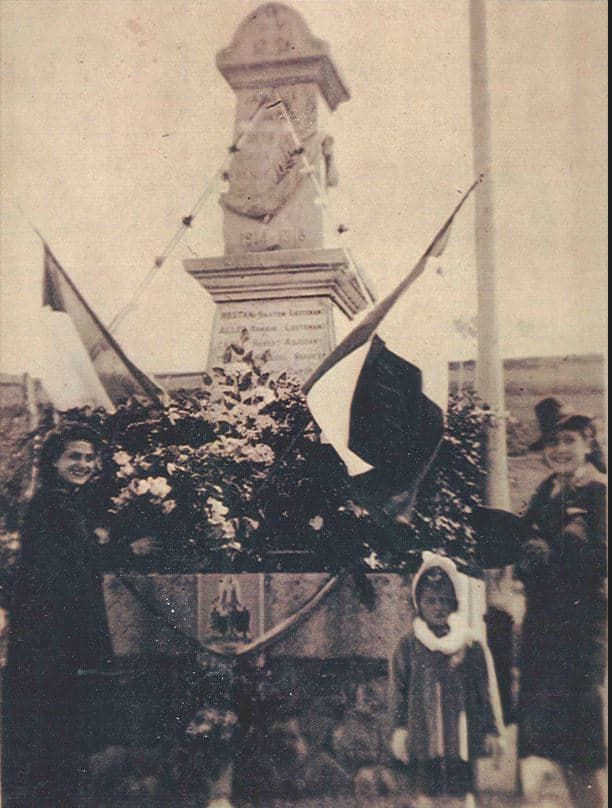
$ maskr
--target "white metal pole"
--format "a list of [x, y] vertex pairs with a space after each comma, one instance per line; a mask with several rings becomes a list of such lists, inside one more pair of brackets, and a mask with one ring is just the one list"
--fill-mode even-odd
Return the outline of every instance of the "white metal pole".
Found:
[[508, 479], [503, 371], [498, 334], [493, 209], [493, 186], [491, 168], [490, 110], [487, 65], [487, 40], [485, 0], [470, 0], [471, 109], [472, 113], [473, 156], [476, 175], [484, 177], [481, 186], [475, 197], [475, 232], [478, 306], [478, 343], [476, 377], [476, 390], [480, 397], [496, 414], [496, 423], [488, 432], [486, 501], [489, 506], [508, 509], [510, 505]]
[[[490, 112], [487, 55], [487, 25], [485, 0], [469, 0], [471, 103], [474, 172], [483, 179], [475, 199], [475, 239], [477, 282], [477, 334], [476, 391], [480, 397], [493, 411], [496, 421], [488, 428], [486, 466], [486, 504], [493, 507], [510, 509], [507, 458], [504, 384], [498, 329], [498, 303], [496, 283], [494, 217]], [[471, 588], [474, 610], [473, 618], [480, 629], [487, 654], [489, 673], [490, 695], [498, 724], [502, 724], [500, 695], [491, 656], [486, 645], [486, 629], [484, 618], [487, 610], [486, 586], [473, 581]], [[497, 791], [513, 793], [516, 789], [516, 771], [507, 761], [502, 770], [492, 771], [482, 766], [478, 770], [479, 786], [485, 787], [495, 782]]]

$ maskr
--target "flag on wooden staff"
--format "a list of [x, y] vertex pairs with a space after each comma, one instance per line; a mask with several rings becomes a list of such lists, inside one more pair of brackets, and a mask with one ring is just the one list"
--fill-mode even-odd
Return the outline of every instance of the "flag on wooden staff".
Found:
[[[326, 358], [305, 383], [304, 389], [312, 416], [344, 462], [350, 476], [369, 475], [389, 495], [415, 490], [434, 456], [443, 434], [445, 413], [448, 399], [448, 356], [445, 350], [451, 327], [446, 328], [439, 313], [445, 306], [450, 311], [450, 301], [445, 298], [445, 273], [433, 271], [421, 278], [430, 258], [439, 257], [445, 249], [454, 218], [476, 186], [476, 181], [465, 194], [414, 267], [393, 291], [375, 307], [368, 314]], [[389, 316], [395, 304], [413, 283], [414, 288], [403, 304]], [[397, 313], [401, 318], [400, 327], [388, 328]], [[401, 351], [391, 350], [400, 331]]]
[[132, 395], [142, 396], [157, 404], [161, 403], [164, 392], [160, 387], [130, 361], [118, 344], [98, 318], [55, 257], [47, 244], [43, 241], [44, 255], [43, 305], [49, 305], [54, 311], [66, 313], [70, 316], [95, 369], [98, 377], [109, 398], [115, 405], [125, 400]]

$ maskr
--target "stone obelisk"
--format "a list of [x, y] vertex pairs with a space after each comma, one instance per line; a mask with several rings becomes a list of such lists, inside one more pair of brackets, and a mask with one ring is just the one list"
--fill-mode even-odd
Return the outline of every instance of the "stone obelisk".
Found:
[[333, 304], [350, 319], [368, 303], [343, 248], [324, 247], [322, 202], [327, 189], [337, 181], [333, 158], [333, 139], [318, 130], [318, 100], [321, 95], [332, 111], [350, 96], [329, 54], [327, 44], [313, 37], [299, 13], [281, 4], [269, 3], [248, 15], [238, 27], [230, 45], [217, 54], [217, 67], [236, 93], [236, 109], [231, 161], [224, 177], [228, 190], [220, 196], [224, 214], [224, 256], [184, 260], [185, 269], [203, 285], [217, 303], [207, 368], [224, 365], [232, 356], [232, 345], [246, 345], [256, 359], [265, 360], [267, 370], [292, 372], [305, 379], [334, 346]]

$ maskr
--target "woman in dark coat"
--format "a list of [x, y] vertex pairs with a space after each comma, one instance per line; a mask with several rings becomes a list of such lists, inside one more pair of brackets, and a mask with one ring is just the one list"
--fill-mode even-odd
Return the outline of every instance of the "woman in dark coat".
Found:
[[141, 539], [119, 553], [115, 545], [99, 541], [101, 521], [94, 516], [99, 507], [92, 497], [91, 482], [97, 465], [100, 437], [84, 425], [70, 425], [48, 436], [41, 451], [38, 489], [30, 503], [22, 528], [22, 552], [20, 577], [16, 587], [9, 628], [9, 640], [3, 702], [3, 774], [5, 799], [7, 806], [69, 808], [78, 804], [79, 776], [88, 746], [83, 728], [87, 704], [95, 704], [96, 691], [84, 692], [94, 680], [85, 672], [103, 669], [112, 665], [112, 651], [103, 596], [101, 569], [121, 561], [122, 554], [151, 552], [156, 547], [151, 539]]
[[562, 767], [574, 805], [578, 808], [601, 807], [603, 803], [596, 772], [605, 765], [605, 753], [601, 689], [605, 670], [604, 633], [606, 606], [604, 587], [606, 572], [606, 483], [605, 468], [591, 419], [582, 415], [566, 413], [555, 399], [545, 399], [535, 408], [543, 435], [530, 448], [542, 450], [545, 462], [554, 471], [537, 489], [523, 520], [537, 530], [538, 537], [525, 543], [517, 572], [525, 587], [527, 606], [523, 627], [520, 663], [521, 688], [519, 703], [519, 753], [522, 758], [534, 755], [554, 760]]

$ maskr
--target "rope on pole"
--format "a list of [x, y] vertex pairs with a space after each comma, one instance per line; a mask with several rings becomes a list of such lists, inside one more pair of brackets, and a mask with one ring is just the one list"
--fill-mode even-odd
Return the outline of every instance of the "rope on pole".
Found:
[[[330, 222], [334, 225], [327, 203], [325, 194], [317, 177], [315, 168], [306, 157], [304, 146], [294, 126], [286, 106], [277, 88], [273, 90], [278, 100], [266, 106], [269, 110], [279, 105], [295, 147], [294, 154], [299, 157], [302, 163], [302, 173], [310, 178], [316, 193], [321, 207]], [[375, 302], [375, 295], [364, 277], [361, 269], [355, 261], [350, 248], [344, 247], [350, 265], [354, 272], [362, 293], [373, 305]], [[334, 228], [340, 236], [349, 231], [346, 225], [341, 224]]]
[[186, 231], [191, 228], [194, 220], [203, 205], [213, 192], [220, 178], [227, 179], [232, 156], [240, 150], [240, 145], [246, 135], [250, 132], [255, 121], [265, 105], [262, 100], [251, 117], [246, 123], [237, 139], [228, 149], [228, 155], [219, 169], [212, 175], [187, 216], [182, 218], [181, 224], [166, 246], [162, 254], [156, 257], [152, 267], [136, 289], [130, 301], [120, 309], [108, 325], [108, 329], [111, 333], [117, 329], [120, 324], [130, 312], [136, 309], [137, 302], [150, 284], [169, 256], [180, 242]]
[[[180, 242], [186, 231], [191, 228], [194, 220], [203, 205], [213, 192], [220, 176], [224, 181], [228, 179], [230, 166], [233, 155], [237, 153], [243, 140], [252, 130], [256, 120], [263, 109], [272, 109], [278, 105], [287, 124], [289, 133], [295, 146], [294, 154], [300, 157], [302, 164], [302, 172], [310, 177], [324, 214], [333, 225], [333, 221], [327, 205], [324, 192], [318, 179], [314, 167], [307, 159], [304, 147], [291, 120], [285, 103], [275, 87], [276, 100], [268, 104], [262, 100], [251, 117], [246, 121], [238, 138], [228, 148], [228, 154], [220, 169], [213, 174], [187, 216], [183, 217], [181, 224], [160, 255], [156, 257], [150, 270], [135, 290], [129, 302], [122, 307], [112, 319], [108, 326], [109, 332], [113, 333], [129, 313], [137, 309], [137, 303], [173, 251]], [[366, 298], [375, 303], [375, 295], [361, 268], [356, 262], [349, 246], [343, 245], [346, 254], [362, 292]], [[335, 228], [340, 236], [348, 232], [348, 228], [341, 224]]]

